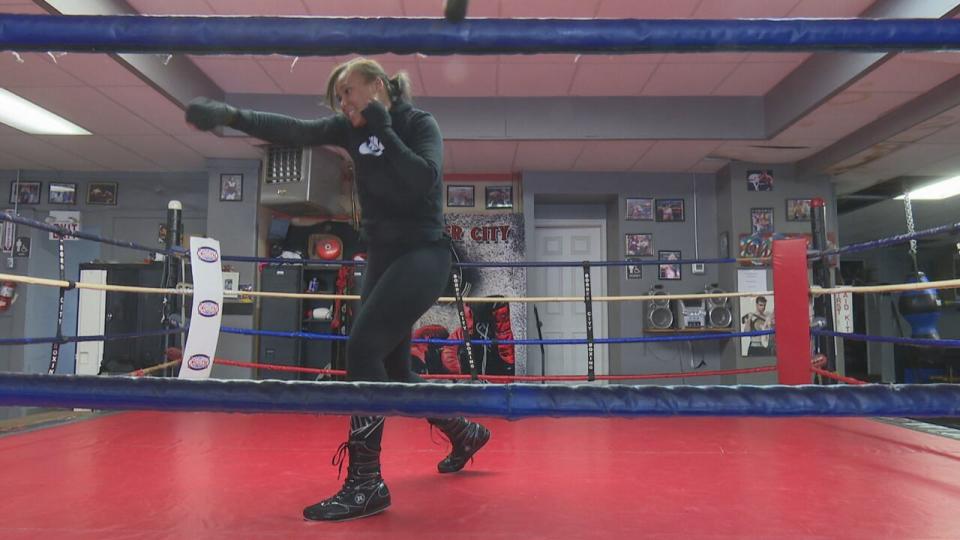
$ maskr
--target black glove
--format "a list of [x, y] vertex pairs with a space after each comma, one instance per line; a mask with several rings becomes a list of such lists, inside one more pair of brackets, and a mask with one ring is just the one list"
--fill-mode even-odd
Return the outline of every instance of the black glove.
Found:
[[229, 126], [235, 119], [238, 113], [237, 109], [225, 103], [202, 97], [194, 99], [188, 104], [185, 115], [186, 121], [202, 131], [208, 131], [220, 126]]
[[392, 120], [389, 112], [383, 104], [377, 100], [371, 100], [367, 106], [363, 109], [362, 114], [366, 121], [369, 128], [375, 132], [391, 126]]

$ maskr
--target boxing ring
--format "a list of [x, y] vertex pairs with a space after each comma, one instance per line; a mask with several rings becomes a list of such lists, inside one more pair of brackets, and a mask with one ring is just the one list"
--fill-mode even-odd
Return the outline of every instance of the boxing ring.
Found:
[[[809, 251], [805, 239], [775, 240], [771, 260], [775, 289], [758, 293], [722, 293], [723, 297], [775, 295], [777, 324], [773, 331], [683, 335], [683, 340], [708, 340], [774, 334], [778, 344], [776, 364], [749, 369], [704, 371], [698, 374], [729, 375], [776, 372], [780, 385], [652, 386], [595, 383], [696, 376], [692, 373], [606, 376], [594, 373], [592, 349], [614, 343], [677, 341], [677, 336], [594, 337], [590, 323], [594, 303], [650, 301], [654, 296], [593, 297], [543, 298], [496, 299], [509, 302], [585, 302], [589, 337], [582, 340], [511, 340], [513, 345], [588, 346], [587, 376], [553, 377], [461, 375], [478, 384], [436, 384], [191, 380], [146, 376], [183, 362], [178, 358], [120, 377], [56, 375], [58, 345], [83, 340], [129, 339], [134, 336], [67, 336], [62, 333], [62, 298], [76, 289], [99, 289], [135, 294], [191, 295], [191, 290], [98, 285], [72, 281], [62, 272], [55, 278], [0, 273], [0, 280], [60, 290], [60, 305], [54, 337], [0, 337], [0, 346], [51, 344], [50, 374], [0, 374], [0, 406], [83, 407], [105, 412], [89, 419], [0, 436], [0, 462], [5, 488], [0, 496], [0, 538], [487, 538], [958, 538], [960, 530], [955, 508], [960, 504], [960, 437], [954, 432], [926, 433], [896, 417], [960, 416], [960, 384], [878, 385], [839, 375], [820, 345], [834, 339], [883, 340], [924, 347], [959, 347], [958, 340], [897, 338], [843, 333], [809, 319], [809, 303], [833, 295], [960, 288], [960, 280], [873, 287], [811, 287], [807, 269], [831, 257], [960, 230], [960, 223], [850, 246]], [[960, 21], [495, 21], [468, 21], [454, 26], [440, 20], [127, 17], [47, 17], [0, 15], [1, 50], [326, 54], [415, 51], [449, 53], [737, 50], [954, 50], [960, 48]], [[327, 463], [342, 440], [348, 414], [388, 415], [382, 462], [396, 500], [390, 510], [374, 518], [344, 523], [303, 522], [298, 509], [339, 485]], [[455, 414], [484, 419], [494, 436], [472, 464], [456, 475], [437, 476], [433, 466], [444, 451], [431, 442], [423, 417]], [[183, 248], [164, 250], [84, 233], [70, 233], [82, 239], [183, 257]], [[214, 357], [213, 363], [334, 375], [335, 371], [252, 364]], [[2, 211], [0, 220], [64, 234], [69, 231]], [[249, 295], [352, 299], [356, 297], [255, 291]], [[592, 266], [622, 266], [639, 261], [574, 261], [552, 265]], [[344, 337], [297, 332], [282, 335], [291, 339], [332, 340]], [[738, 264], [738, 259], [676, 260], [678, 264]], [[278, 264], [276, 259], [221, 256], [225, 259]], [[462, 305], [487, 300], [463, 297], [440, 299]], [[220, 328], [223, 333], [268, 334], [251, 329]], [[657, 295], [662, 300], [720, 295]], [[190, 334], [186, 326], [163, 331], [169, 334]], [[578, 380], [578, 385], [530, 384]], [[429, 343], [462, 344], [454, 340], [424, 340]]]

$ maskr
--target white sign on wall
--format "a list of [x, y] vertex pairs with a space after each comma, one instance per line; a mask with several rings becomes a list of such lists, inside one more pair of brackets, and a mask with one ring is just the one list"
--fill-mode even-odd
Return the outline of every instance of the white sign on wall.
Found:
[[835, 294], [831, 297], [833, 308], [834, 331], [842, 333], [852, 333], [854, 329], [852, 297], [852, 293], [845, 293]]
[[[80, 211], [50, 211], [49, 217], [45, 220], [47, 224], [64, 228], [72, 232], [78, 232], [81, 230], [80, 225]], [[60, 235], [50, 231], [49, 236], [49, 240], [58, 240]], [[65, 236], [63, 240], [77, 240], [77, 238], [72, 236]]]

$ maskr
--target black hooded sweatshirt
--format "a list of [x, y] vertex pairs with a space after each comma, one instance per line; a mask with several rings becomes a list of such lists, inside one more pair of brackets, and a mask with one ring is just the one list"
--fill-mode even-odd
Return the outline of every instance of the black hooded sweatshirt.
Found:
[[439, 240], [443, 233], [442, 196], [442, 167], [443, 155], [442, 138], [438, 125], [433, 116], [403, 101], [395, 102], [389, 111], [379, 102], [373, 101], [362, 113], [368, 122], [362, 128], [354, 128], [347, 118], [340, 114], [320, 119], [304, 120], [282, 115], [241, 109], [229, 126], [271, 143], [292, 146], [336, 145], [346, 148], [354, 161], [359, 200], [362, 211], [362, 232], [368, 243], [374, 245], [397, 244], [414, 244]]

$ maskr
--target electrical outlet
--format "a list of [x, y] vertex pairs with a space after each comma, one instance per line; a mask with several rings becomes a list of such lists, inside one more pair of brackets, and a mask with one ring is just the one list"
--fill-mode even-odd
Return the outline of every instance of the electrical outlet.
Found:
[[705, 273], [705, 264], [703, 263], [693, 263], [692, 266], [692, 273], [698, 275], [706, 274]]

